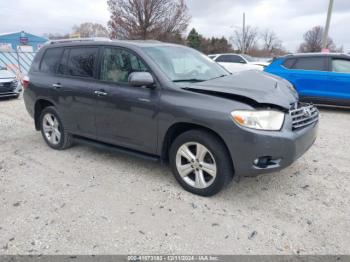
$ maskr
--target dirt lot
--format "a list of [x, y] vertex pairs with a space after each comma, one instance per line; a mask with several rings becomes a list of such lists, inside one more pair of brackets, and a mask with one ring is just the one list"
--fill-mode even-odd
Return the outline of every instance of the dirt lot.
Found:
[[253, 178], [243, 178], [239, 184], [233, 183], [219, 195], [211, 198], [202, 198], [183, 191], [176, 182], [168, 168], [142, 160], [78, 145], [66, 151], [55, 151], [46, 146], [40, 134], [34, 130], [33, 123], [20, 100], [0, 100], [0, 254], [159, 254], [297, 254], [350, 254], [350, 111], [323, 109], [318, 141], [307, 154], [286, 170]]

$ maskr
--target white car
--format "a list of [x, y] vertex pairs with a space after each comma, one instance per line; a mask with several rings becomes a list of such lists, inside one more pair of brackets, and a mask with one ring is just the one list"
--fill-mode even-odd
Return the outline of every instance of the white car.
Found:
[[248, 70], [258, 70], [262, 71], [269, 63], [268, 62], [258, 61], [254, 60], [251, 56], [243, 54], [214, 54], [208, 56], [222, 66], [227, 70], [232, 73]]
[[7, 97], [13, 97], [18, 98], [22, 89], [22, 87], [18, 80], [16, 79], [16, 75], [9, 71], [5, 68], [0, 66], [0, 98]]

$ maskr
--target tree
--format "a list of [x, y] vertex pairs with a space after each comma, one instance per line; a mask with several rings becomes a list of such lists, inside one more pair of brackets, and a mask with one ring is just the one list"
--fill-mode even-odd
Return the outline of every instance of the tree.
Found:
[[263, 49], [272, 53], [276, 49], [281, 49], [282, 44], [281, 40], [279, 40], [274, 31], [267, 29], [262, 33], [261, 38], [263, 42]]
[[233, 52], [232, 47], [228, 40], [224, 37], [219, 38], [213, 37], [211, 38], [202, 38], [200, 50], [205, 53], [208, 54], [222, 53]]
[[243, 48], [246, 53], [249, 53], [250, 49], [251, 49], [255, 46], [258, 39], [258, 31], [256, 27], [247, 26], [243, 33], [243, 29], [238, 29], [234, 31], [234, 35], [231, 38], [233, 44], [239, 52], [242, 52]]
[[186, 30], [190, 18], [189, 16], [187, 7], [184, 0], [108, 0], [107, 2], [111, 15], [108, 25], [111, 32], [111, 37], [121, 39], [155, 39], [165, 41], [179, 41], [179, 36]]
[[[322, 49], [322, 39], [324, 32], [324, 30], [322, 26], [315, 26], [304, 34], [303, 39], [304, 37], [304, 42], [300, 44], [298, 51], [299, 52], [304, 52], [302, 53], [309, 52], [320, 52]], [[327, 47], [331, 52], [342, 51], [342, 47], [338, 48], [336, 46], [332, 39], [328, 36]]]
[[73, 27], [73, 33], [74, 35], [78, 35], [81, 37], [108, 37], [109, 34], [108, 31], [103, 25], [96, 23], [85, 22], [77, 26], [77, 25]]
[[272, 56], [270, 55], [277, 56], [284, 54], [286, 52], [284, 46], [283, 48], [282, 42], [277, 36], [274, 31], [267, 29], [261, 34], [261, 39], [263, 43], [261, 52], [266, 56]]
[[199, 50], [200, 50], [202, 37], [199, 34], [195, 29], [194, 27], [190, 32], [187, 38], [187, 45], [192, 48]]
[[69, 34], [65, 34], [53, 33], [45, 33], [43, 36], [48, 39], [50, 40], [54, 40], [65, 39], [69, 38]]

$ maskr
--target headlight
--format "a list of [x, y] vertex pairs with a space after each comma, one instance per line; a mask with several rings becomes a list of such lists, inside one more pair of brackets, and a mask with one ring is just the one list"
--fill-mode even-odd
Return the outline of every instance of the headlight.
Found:
[[234, 121], [238, 124], [242, 126], [254, 129], [263, 130], [275, 131], [280, 130], [283, 124], [285, 115], [283, 112], [272, 110], [258, 110], [254, 111], [242, 110], [232, 111], [231, 115]]

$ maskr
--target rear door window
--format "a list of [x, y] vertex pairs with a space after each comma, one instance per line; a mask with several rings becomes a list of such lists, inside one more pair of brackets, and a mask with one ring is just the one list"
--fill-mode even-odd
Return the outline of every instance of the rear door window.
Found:
[[61, 59], [62, 51], [63, 53], [63, 48], [51, 48], [46, 50], [41, 61], [39, 71], [46, 73], [53, 74], [57, 73], [56, 72]]
[[333, 72], [342, 73], [350, 73], [350, 60], [342, 59], [333, 59], [332, 62], [332, 70]]
[[82, 47], [80, 48], [74, 48], [70, 49], [69, 57], [66, 70], [66, 74], [73, 76], [86, 77], [93, 77], [95, 71], [98, 54], [98, 48], [96, 47]]
[[327, 58], [325, 57], [300, 57], [302, 58], [297, 58], [295, 62], [291, 68], [297, 70], [304, 70], [323, 71], [327, 71]]

